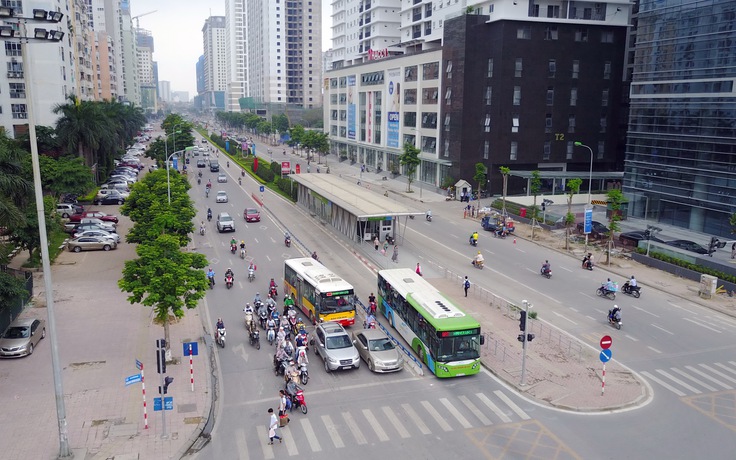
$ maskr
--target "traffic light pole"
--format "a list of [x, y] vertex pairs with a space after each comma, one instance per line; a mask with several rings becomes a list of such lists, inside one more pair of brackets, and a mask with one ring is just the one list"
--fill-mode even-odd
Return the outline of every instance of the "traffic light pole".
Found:
[[156, 340], [157, 348], [157, 368], [160, 378], [159, 395], [161, 403], [162, 421], [162, 432], [161, 439], [168, 439], [166, 420], [166, 411], [164, 397], [164, 391], [166, 367], [166, 342], [164, 339]]
[[526, 321], [528, 318], [528, 310], [531, 306], [527, 300], [523, 300], [524, 310], [521, 314], [522, 314], [522, 318], [520, 321], [520, 325], [522, 341], [522, 356], [521, 375], [520, 386], [525, 386], [526, 362], [526, 352], [527, 348], [526, 343], [527, 343], [526, 330]]

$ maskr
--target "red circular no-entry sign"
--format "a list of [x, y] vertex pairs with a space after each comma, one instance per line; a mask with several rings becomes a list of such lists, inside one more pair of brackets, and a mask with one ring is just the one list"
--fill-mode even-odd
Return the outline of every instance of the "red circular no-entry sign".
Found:
[[610, 348], [611, 344], [612, 344], [612, 340], [610, 336], [606, 335], [601, 338], [600, 343], [600, 347], [605, 350], [606, 349]]

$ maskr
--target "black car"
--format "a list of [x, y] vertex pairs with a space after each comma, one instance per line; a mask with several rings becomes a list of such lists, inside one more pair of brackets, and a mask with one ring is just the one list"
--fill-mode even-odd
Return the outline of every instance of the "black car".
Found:
[[640, 231], [633, 231], [619, 234], [619, 240], [622, 245], [627, 246], [638, 246], [639, 241], [645, 240], [644, 241], [648, 240], [661, 243], [664, 243], [664, 241], [651, 234], [648, 239], [644, 230]]
[[206, 163], [204, 159], [198, 159], [197, 162], [197, 167], [200, 168], [204, 168], [206, 167]]
[[665, 242], [665, 244], [682, 249], [693, 252], [701, 254], [708, 254], [708, 249], [694, 242], [687, 240], [673, 240]]
[[115, 204], [120, 205], [125, 202], [125, 198], [114, 190], [110, 190], [109, 193], [102, 197], [96, 197], [93, 204], [100, 205], [110, 205]]
[[[601, 223], [597, 221], [591, 221], [591, 228], [590, 237], [596, 239], [601, 239], [608, 236], [609, 232], [609, 229]], [[580, 234], [584, 234], [584, 222], [577, 223], [577, 232]]]

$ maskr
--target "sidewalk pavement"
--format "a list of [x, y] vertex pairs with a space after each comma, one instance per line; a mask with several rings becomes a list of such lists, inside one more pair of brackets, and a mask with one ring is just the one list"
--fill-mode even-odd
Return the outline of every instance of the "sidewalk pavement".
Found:
[[[151, 308], [130, 304], [117, 286], [124, 260], [135, 257], [134, 246], [122, 243], [116, 251], [107, 252], [61, 253], [52, 267], [55, 312], [69, 444], [76, 459], [156, 459], [181, 458], [199, 437], [209, 417], [213, 398], [208, 348], [203, 339], [203, 307], [186, 311], [184, 318], [170, 325], [171, 352], [177, 363], [167, 365], [167, 375], [175, 378], [166, 395], [173, 397], [173, 410], [166, 411], [166, 429], [169, 439], [163, 439], [162, 413], [154, 410], [154, 397], [158, 397], [159, 375], [156, 370], [155, 341], [164, 337], [163, 327], [153, 321]], [[0, 425], [1, 458], [55, 459], [59, 453], [58, 427], [51, 367], [50, 341], [47, 334], [31, 356], [2, 362], [0, 404], [3, 416]], [[47, 319], [46, 302], [42, 272], [35, 272], [32, 304], [21, 316]], [[142, 383], [125, 386], [125, 378], [140, 373], [136, 366], [136, 359], [144, 364], [148, 430], [144, 424]], [[198, 342], [199, 354], [193, 358], [194, 392], [191, 388], [189, 358], [182, 355], [184, 342]], [[19, 269], [28, 256], [21, 252], [9, 265]], [[121, 218], [120, 231], [130, 226], [129, 220]]]

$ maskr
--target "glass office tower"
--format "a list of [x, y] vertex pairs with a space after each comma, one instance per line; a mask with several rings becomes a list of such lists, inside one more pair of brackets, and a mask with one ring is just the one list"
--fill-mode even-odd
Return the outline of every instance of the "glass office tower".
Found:
[[629, 214], [682, 227], [709, 234], [726, 236], [730, 234], [729, 216], [736, 211], [736, 0], [722, 0], [700, 2], [680, 0], [641, 0], [632, 20], [636, 29], [630, 99], [630, 113], [625, 165], [624, 191], [630, 200]]

